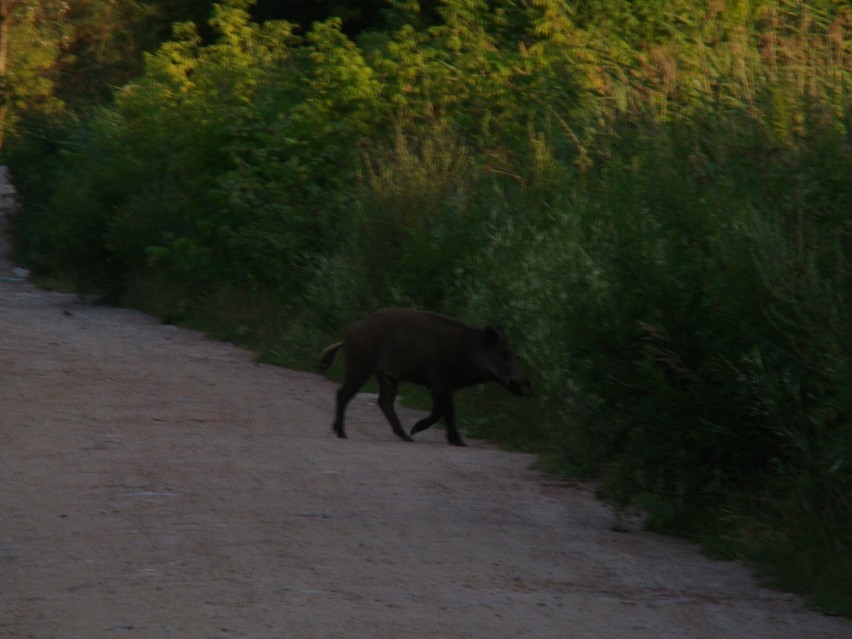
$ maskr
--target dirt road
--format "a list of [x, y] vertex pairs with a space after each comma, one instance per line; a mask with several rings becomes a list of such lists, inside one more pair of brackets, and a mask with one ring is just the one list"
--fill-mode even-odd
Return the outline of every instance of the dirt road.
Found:
[[[795, 597], [757, 587], [744, 566], [711, 561], [683, 542], [639, 531], [626, 534], [610, 532], [611, 516], [586, 490], [558, 484], [529, 469], [532, 457], [500, 451], [475, 441], [465, 450], [446, 445], [439, 430], [422, 433], [417, 444], [403, 444], [391, 432], [377, 408], [363, 398], [353, 402], [347, 442], [331, 436], [333, 384], [318, 376], [254, 363], [249, 353], [128, 310], [81, 305], [72, 296], [41, 291], [17, 278], [6, 258], [0, 264], [0, 563], [0, 637], [71, 638], [125, 637], [130, 638], [509, 638], [838, 638], [852, 637], [852, 622], [807, 611]], [[403, 419], [410, 425], [414, 413], [403, 410]]]

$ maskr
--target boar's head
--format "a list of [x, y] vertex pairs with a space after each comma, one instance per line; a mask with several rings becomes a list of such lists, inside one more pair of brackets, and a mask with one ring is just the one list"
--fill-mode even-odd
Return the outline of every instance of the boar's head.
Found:
[[511, 348], [505, 331], [499, 326], [489, 326], [484, 329], [483, 336], [483, 355], [484, 373], [488, 379], [497, 383], [516, 395], [530, 395], [532, 391], [532, 386], [524, 371], [519, 359]]

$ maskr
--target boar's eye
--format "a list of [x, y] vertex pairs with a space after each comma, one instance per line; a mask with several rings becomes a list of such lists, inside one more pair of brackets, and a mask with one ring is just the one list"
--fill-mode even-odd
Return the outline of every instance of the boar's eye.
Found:
[[499, 329], [491, 326], [487, 326], [484, 330], [484, 334], [483, 339], [485, 344], [490, 347], [500, 346], [500, 334]]

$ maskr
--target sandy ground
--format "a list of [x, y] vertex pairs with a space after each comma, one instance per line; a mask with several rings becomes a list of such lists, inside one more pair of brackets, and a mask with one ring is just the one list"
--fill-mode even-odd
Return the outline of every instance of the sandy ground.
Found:
[[[806, 610], [798, 598], [758, 587], [743, 565], [710, 561], [685, 542], [636, 530], [627, 534], [611, 532], [612, 516], [586, 489], [554, 481], [530, 469], [531, 456], [502, 452], [477, 441], [464, 450], [445, 444], [441, 430], [422, 433], [414, 445], [396, 439], [377, 408], [362, 396], [350, 408], [349, 440], [337, 440], [330, 431], [334, 385], [320, 376], [253, 363], [251, 354], [129, 310], [82, 305], [72, 296], [41, 291], [19, 278], [0, 245], [0, 519], [0, 637], [257, 638], [654, 638], [852, 638], [852, 622]], [[402, 410], [403, 421], [411, 425], [415, 413]]]

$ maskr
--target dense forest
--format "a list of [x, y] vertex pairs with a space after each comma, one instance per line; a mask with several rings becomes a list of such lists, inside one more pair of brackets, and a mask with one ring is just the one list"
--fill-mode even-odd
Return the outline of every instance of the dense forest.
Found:
[[75, 287], [250, 346], [271, 362], [304, 367], [352, 321], [380, 306], [405, 305], [440, 311], [475, 323], [500, 322], [533, 372], [534, 401], [505, 401], [499, 394], [468, 392], [462, 414], [466, 431], [539, 454], [543, 468], [597, 480], [601, 497], [621, 508], [642, 508], [652, 529], [688, 536], [720, 556], [750, 559], [776, 585], [806, 594], [821, 608], [852, 616], [852, 70], [852, 5], [838, 0], [496, 0], [270, 2], [169, 0], [0, 0], [0, 118], [3, 160], [10, 165], [23, 205], [13, 220], [17, 256], [45, 286]]

